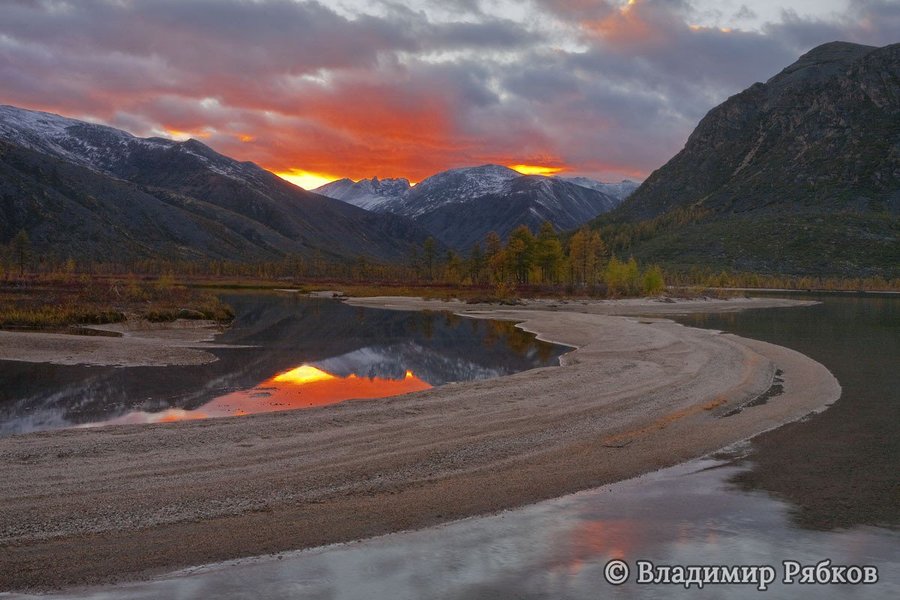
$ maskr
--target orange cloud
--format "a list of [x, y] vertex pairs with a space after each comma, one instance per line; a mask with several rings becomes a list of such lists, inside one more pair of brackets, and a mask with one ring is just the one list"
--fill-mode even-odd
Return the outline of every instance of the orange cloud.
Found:
[[633, 43], [650, 44], [663, 42], [667, 36], [666, 29], [656, 26], [650, 15], [645, 14], [642, 9], [643, 3], [636, 0], [629, 0], [627, 4], [608, 13], [600, 19], [582, 21], [582, 28], [612, 44], [627, 45]]
[[[699, 119], [720, 100], [777, 71], [815, 43], [844, 38], [880, 46], [897, 41], [891, 2], [856, 3], [844, 13], [813, 19], [788, 16], [760, 31], [740, 31], [741, 22], [722, 22], [723, 28], [691, 27], [690, 3], [649, 0], [542, 0], [531, 2], [527, 22], [517, 20], [499, 7], [459, 8], [461, 18], [447, 22], [428, 7], [409, 11], [399, 4], [382, 15], [345, 15], [320, 2], [220, 0], [213, 19], [201, 2], [104, 2], [67, 2], [65, 11], [48, 2], [6, 2], [0, 22], [0, 102], [104, 122], [139, 135], [157, 135], [169, 128], [176, 137], [199, 137], [217, 151], [288, 175], [422, 178], [448, 168], [487, 163], [559, 167], [573, 173], [601, 177], [643, 177], [679, 150]], [[559, 43], [558, 35], [572, 29], [580, 33], [577, 52]]]
[[[462, 101], [450, 85], [432, 87], [426, 82], [404, 82], [398, 85], [348, 79], [297, 93], [290, 105], [271, 111], [272, 98], [253, 97], [241, 91], [236, 99], [229, 89], [219, 88], [227, 102], [241, 105], [247, 121], [232, 126], [241, 128], [233, 134], [218, 136], [208, 142], [219, 151], [243, 160], [250, 160], [308, 189], [337, 178], [404, 177], [416, 182], [445, 169], [484, 163], [517, 164], [525, 162], [563, 169], [567, 167], [542, 134], [523, 122], [519, 130], [504, 129], [504, 139], [493, 138], [488, 131], [483, 137], [461, 130], [459, 115]], [[238, 133], [253, 131], [252, 139], [244, 141]], [[216, 127], [222, 134], [228, 130], [229, 124]], [[531, 149], [523, 155], [523, 148]]]

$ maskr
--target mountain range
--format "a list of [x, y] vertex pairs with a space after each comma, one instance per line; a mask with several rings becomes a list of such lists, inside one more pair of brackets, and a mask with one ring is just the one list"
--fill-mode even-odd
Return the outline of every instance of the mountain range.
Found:
[[900, 277], [900, 43], [880, 48], [835, 41], [813, 49], [765, 83], [757, 83], [712, 109], [701, 121], [681, 151], [655, 172], [616, 210], [592, 223], [620, 239], [619, 250], [641, 259], [682, 267], [730, 268], [741, 271], [850, 276]]
[[374, 213], [299, 188], [252, 163], [234, 160], [193, 139], [181, 142], [160, 138], [139, 138], [118, 129], [10, 106], [0, 106], [0, 240], [8, 240], [24, 228], [37, 254], [107, 262], [159, 258], [178, 260], [215, 259], [245, 261], [277, 260], [286, 256], [320, 256], [325, 260], [343, 260], [362, 255], [382, 261], [404, 260], [429, 234], [402, 216]]
[[348, 260], [362, 255], [385, 263], [405, 260], [432, 235], [446, 246], [466, 252], [492, 230], [504, 236], [523, 223], [535, 230], [546, 220], [560, 230], [573, 230], [592, 218], [615, 253], [681, 269], [694, 267], [783, 274], [900, 277], [900, 43], [880, 48], [835, 41], [812, 50], [763, 84], [758, 82], [709, 111], [686, 142], [684, 148], [629, 195], [635, 183], [606, 184], [587, 179], [523, 175], [499, 164], [453, 169], [436, 174], [413, 186], [405, 179], [338, 180], [309, 193], [252, 164], [223, 156], [200, 142], [137, 137], [117, 129], [9, 106], [0, 106], [0, 242], [5, 243], [24, 228], [39, 256], [125, 262], [146, 259], [263, 261], [295, 256], [320, 256], [325, 260]]
[[577, 228], [589, 220], [618, 206], [638, 185], [627, 180], [617, 184], [608, 184], [585, 178], [566, 178], [525, 175], [504, 166], [488, 164], [480, 166], [447, 170], [434, 175], [412, 187], [407, 179], [364, 179], [356, 182], [345, 178], [322, 186], [313, 191], [380, 213], [390, 213], [408, 217], [431, 233], [444, 244], [464, 252], [483, 240], [488, 232], [494, 231], [504, 238], [519, 225], [525, 225], [536, 231], [546, 220], [562, 231]]
[[505, 236], [522, 223], [536, 230], [546, 220], [562, 230], [578, 227], [596, 215], [614, 208], [635, 184], [628, 182], [610, 185], [582, 178], [577, 181], [524, 175], [505, 167], [490, 165], [442, 172], [412, 187], [406, 179], [339, 180], [310, 193], [251, 163], [234, 160], [193, 139], [181, 142], [157, 137], [139, 138], [119, 129], [11, 106], [0, 106], [0, 240], [8, 240], [24, 228], [38, 254], [103, 262], [148, 259], [266, 261], [292, 256], [320, 256], [326, 260], [345, 260], [359, 256], [390, 262], [404, 260], [430, 236], [465, 253], [491, 230]]

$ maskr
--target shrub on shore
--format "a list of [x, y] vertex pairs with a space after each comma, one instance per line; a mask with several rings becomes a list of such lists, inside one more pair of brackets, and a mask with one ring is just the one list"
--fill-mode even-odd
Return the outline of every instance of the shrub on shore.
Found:
[[157, 322], [172, 321], [179, 318], [204, 319], [227, 322], [233, 319], [233, 312], [212, 293], [178, 284], [171, 274], [157, 279], [143, 280], [133, 276], [123, 279], [109, 279], [86, 276], [48, 277], [25, 277], [4, 280], [0, 286], [0, 328], [56, 329], [74, 325], [92, 325], [114, 323], [130, 319], [143, 319]]

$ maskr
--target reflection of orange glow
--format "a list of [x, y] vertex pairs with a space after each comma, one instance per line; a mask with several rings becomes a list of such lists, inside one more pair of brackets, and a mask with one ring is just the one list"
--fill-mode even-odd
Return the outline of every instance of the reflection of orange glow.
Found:
[[558, 552], [559, 559], [550, 566], [554, 570], [576, 574], [587, 564], [595, 562], [599, 559], [625, 559], [634, 555], [635, 549], [646, 535], [646, 525], [632, 520], [595, 520], [580, 522], [573, 530], [566, 532], [565, 550]]
[[104, 423], [158, 423], [239, 415], [323, 406], [349, 400], [383, 398], [427, 389], [432, 386], [409, 371], [400, 379], [360, 377], [352, 374], [346, 377], [339, 377], [309, 365], [303, 365], [278, 374], [262, 382], [252, 389], [233, 392], [214, 399], [196, 410], [170, 409], [156, 413], [136, 411]]
[[311, 172], [299, 169], [292, 169], [285, 171], [275, 172], [276, 175], [306, 190], [311, 190], [330, 182], [341, 178], [331, 175]]
[[509, 168], [514, 170], [524, 175], [552, 175], [564, 171], [564, 168], [560, 167], [539, 166], [533, 165], [523, 165], [509, 165]]
[[323, 381], [335, 379], [335, 376], [314, 367], [307, 365], [303, 365], [275, 376], [272, 381], [280, 383], [290, 383], [298, 385], [319, 381]]
[[430, 388], [429, 384], [408, 371], [402, 379], [372, 378], [355, 376], [339, 377], [308, 365], [302, 365], [296, 368], [277, 375], [257, 385], [254, 389], [235, 392], [215, 399], [203, 406], [203, 410], [216, 416], [234, 415], [239, 411], [250, 413], [268, 412], [328, 405], [346, 400], [379, 398], [403, 394]]
[[581, 523], [578, 528], [574, 530], [572, 544], [578, 557], [582, 559], [586, 559], [598, 555], [622, 559], [630, 555], [632, 551], [632, 545], [639, 529], [633, 521], [627, 520], [598, 520]]

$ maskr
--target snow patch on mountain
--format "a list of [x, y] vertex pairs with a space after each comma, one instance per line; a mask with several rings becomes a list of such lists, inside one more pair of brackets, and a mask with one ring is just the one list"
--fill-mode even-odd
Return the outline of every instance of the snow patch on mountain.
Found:
[[365, 179], [355, 182], [348, 178], [337, 180], [316, 188], [313, 192], [346, 202], [367, 210], [376, 210], [385, 203], [400, 197], [407, 193], [411, 187], [409, 181], [404, 178], [389, 178], [379, 180], [377, 176], [370, 179]]
[[620, 201], [624, 200], [639, 187], [640, 183], [629, 180], [623, 180], [617, 183], [607, 183], [585, 177], [557, 177], [555, 178], [565, 181], [612, 196]]
[[449, 247], [466, 252], [474, 243], [482, 241], [486, 232], [495, 231], [504, 238], [518, 225], [525, 225], [536, 231], [546, 220], [559, 230], [574, 229], [600, 214], [616, 208], [637, 185], [633, 182], [608, 184], [585, 178], [569, 178], [525, 175], [504, 166], [488, 164], [475, 167], [453, 169], [436, 174], [409, 188], [407, 180], [339, 180], [318, 188], [316, 192], [379, 213], [390, 212], [412, 219]]
[[111, 127], [68, 118], [50, 113], [29, 110], [7, 105], [0, 105], [0, 137], [36, 151], [69, 161], [107, 175], [120, 176], [119, 171], [137, 152], [165, 150], [189, 156], [204, 163], [211, 171], [234, 179], [245, 180], [258, 178], [264, 171], [253, 163], [242, 163], [217, 153], [197, 140], [192, 139], [182, 142], [157, 137], [139, 138], [127, 132]]

